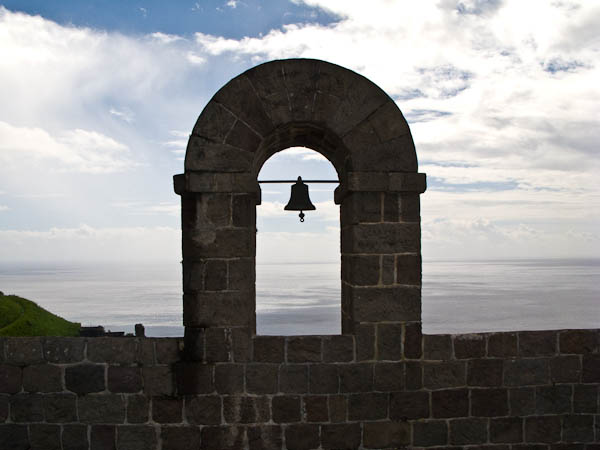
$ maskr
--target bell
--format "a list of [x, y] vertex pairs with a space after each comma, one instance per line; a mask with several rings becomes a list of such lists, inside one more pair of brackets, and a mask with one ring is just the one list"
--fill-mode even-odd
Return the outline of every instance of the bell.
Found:
[[309, 196], [308, 190], [308, 186], [303, 183], [302, 178], [298, 175], [297, 182], [291, 186], [291, 195], [290, 199], [288, 203], [284, 208], [284, 210], [300, 211], [299, 218], [300, 216], [300, 222], [304, 222], [305, 213], [304, 215], [303, 210], [315, 210], [316, 208], [311, 202]]

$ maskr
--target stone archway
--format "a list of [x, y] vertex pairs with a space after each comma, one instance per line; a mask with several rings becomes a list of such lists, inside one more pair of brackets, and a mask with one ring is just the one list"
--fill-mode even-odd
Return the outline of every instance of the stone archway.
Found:
[[342, 332], [376, 340], [376, 324], [386, 321], [386, 328], [402, 334], [407, 326], [420, 324], [421, 300], [420, 293], [421, 275], [419, 194], [425, 191], [425, 175], [417, 173], [416, 153], [408, 124], [393, 100], [371, 81], [352, 71], [323, 61], [308, 59], [274, 60], [254, 67], [230, 81], [214, 95], [197, 120], [187, 146], [184, 174], [175, 176], [175, 191], [182, 196], [182, 240], [184, 283], [184, 324], [186, 328], [186, 351], [188, 359], [201, 360], [198, 341], [206, 342], [208, 334], [250, 336], [255, 335], [255, 234], [256, 206], [261, 200], [257, 175], [265, 161], [275, 153], [291, 146], [306, 146], [324, 155], [336, 169], [340, 182], [334, 201], [341, 206]]

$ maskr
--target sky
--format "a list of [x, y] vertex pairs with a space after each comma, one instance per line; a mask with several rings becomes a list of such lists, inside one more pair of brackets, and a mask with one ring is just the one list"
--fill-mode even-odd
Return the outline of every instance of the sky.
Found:
[[[445, 0], [412, 2], [332, 0], [98, 1], [0, 1], [0, 261], [180, 261], [180, 199], [172, 190], [172, 175], [182, 173], [186, 141], [200, 112], [215, 92], [233, 77], [262, 62], [289, 57], [318, 58], [347, 67], [369, 78], [393, 98], [411, 126], [421, 172], [427, 173], [428, 189], [421, 197], [423, 257], [428, 258], [490, 259], [497, 258], [598, 257], [600, 242], [600, 3], [583, 1]], [[331, 202], [333, 185], [310, 185], [310, 194], [317, 208], [300, 225], [296, 214], [282, 211], [289, 196], [289, 186], [263, 185], [263, 203], [258, 209], [258, 254], [262, 261], [339, 261], [339, 208]], [[336, 178], [332, 166], [313, 150], [295, 148], [273, 156], [265, 165], [259, 178]]]

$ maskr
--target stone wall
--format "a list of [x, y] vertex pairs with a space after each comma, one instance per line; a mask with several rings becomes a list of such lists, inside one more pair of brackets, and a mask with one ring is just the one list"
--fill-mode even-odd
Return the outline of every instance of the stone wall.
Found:
[[458, 335], [420, 335], [418, 327], [391, 328], [379, 324], [376, 336], [384, 332], [395, 345], [380, 346], [377, 339], [366, 341], [354, 335], [318, 336], [259, 336], [239, 342], [233, 332], [217, 336], [206, 333], [200, 338], [202, 357], [194, 371], [180, 362], [182, 339], [153, 338], [0, 338], [0, 449], [147, 449], [352, 449], [419, 448], [526, 449], [600, 449], [599, 385], [600, 381], [599, 330], [531, 331]]

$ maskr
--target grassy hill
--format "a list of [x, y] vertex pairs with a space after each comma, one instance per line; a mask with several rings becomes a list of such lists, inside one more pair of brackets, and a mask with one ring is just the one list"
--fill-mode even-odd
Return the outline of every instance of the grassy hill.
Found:
[[0, 336], [78, 336], [79, 332], [80, 324], [71, 322], [53, 314], [42, 308], [32, 301], [13, 295], [0, 295]]

